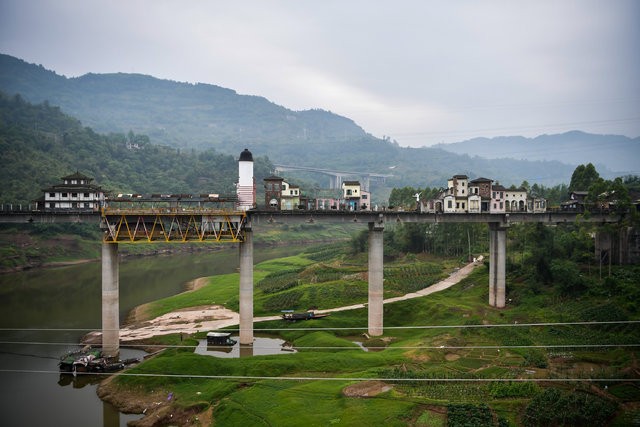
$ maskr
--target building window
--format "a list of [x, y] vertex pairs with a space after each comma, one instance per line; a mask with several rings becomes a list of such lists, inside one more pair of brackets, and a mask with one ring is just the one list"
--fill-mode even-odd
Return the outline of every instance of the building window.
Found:
[[49, 206], [51, 208], [55, 208], [55, 203], [50, 203]]
[[450, 199], [448, 202], [448, 207], [449, 209], [452, 208], [452, 202]]
[[68, 198], [67, 193], [61, 193], [61, 197], [66, 198], [67, 196]]
[[84, 197], [87, 198], [91, 197], [90, 196], [90, 193], [84, 193]]
[[365, 193], [363, 196], [362, 194], [362, 199], [364, 200], [368, 199], [368, 197]]
[[49, 193], [49, 197], [51, 197], [51, 198], [55, 197], [55, 193], [51, 192]]
[[504, 205], [503, 202], [500, 202], [500, 209], [503, 209]]
[[72, 193], [71, 196], [72, 198], [76, 198], [78, 197], [78, 193]]

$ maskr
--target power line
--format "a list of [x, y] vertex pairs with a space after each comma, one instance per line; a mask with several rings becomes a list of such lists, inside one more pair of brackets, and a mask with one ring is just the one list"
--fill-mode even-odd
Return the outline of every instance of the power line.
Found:
[[[385, 330], [420, 329], [470, 328], [514, 327], [564, 326], [579, 326], [625, 324], [639, 324], [640, 320], [618, 320], [616, 321], [587, 321], [565, 322], [522, 323], [488, 324], [443, 325], [426, 325], [404, 326], [386, 326], [382, 328]], [[123, 329], [102, 329], [98, 327], [92, 328], [0, 328], [0, 332], [8, 331], [31, 332], [53, 332], [76, 331], [112, 331], [116, 330], [120, 331]], [[348, 330], [368, 330], [368, 326], [359, 326], [355, 327], [329, 327], [307, 328], [254, 328], [253, 332], [278, 331], [325, 331]], [[177, 333], [184, 332], [184, 331], [169, 329], [153, 329], [157, 331], [165, 332], [170, 331]], [[226, 331], [242, 331], [238, 328], [222, 328]]]
[[[515, 349], [538, 348], [605, 348], [609, 347], [616, 348], [627, 348], [640, 347], [640, 343], [636, 344], [617, 344], [549, 344], [527, 345], [480, 345], [458, 346], [448, 346], [444, 345], [436, 346], [375, 346], [365, 347], [365, 350], [408, 349], [437, 349], [443, 350], [464, 349]], [[123, 348], [196, 348], [201, 344], [129, 344], [123, 343], [118, 347]], [[82, 344], [66, 342], [44, 342], [22, 341], [0, 341], [0, 345], [23, 345], [46, 346], [77, 346]], [[362, 348], [358, 346], [296, 346], [285, 347], [297, 350], [361, 350]], [[270, 349], [274, 350], [282, 348], [281, 346], [247, 345], [254, 349]], [[207, 345], [207, 348], [224, 349], [230, 349], [230, 346], [223, 346]]]
[[[132, 377], [165, 378], [219, 380], [270, 380], [293, 381], [338, 381], [342, 382], [361, 381], [406, 382], [485, 382], [640, 382], [640, 378], [390, 378], [368, 377], [309, 377], [287, 376], [229, 375], [174, 374], [162, 374], [140, 373], [123, 372], [113, 373], [85, 373], [77, 372], [76, 375], [96, 375]], [[0, 369], [0, 373], [45, 374], [60, 374], [60, 371], [44, 370], [8, 369]]]

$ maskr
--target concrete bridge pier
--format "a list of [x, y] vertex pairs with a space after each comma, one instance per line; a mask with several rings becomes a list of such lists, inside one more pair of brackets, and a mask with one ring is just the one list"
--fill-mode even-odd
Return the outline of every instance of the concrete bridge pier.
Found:
[[108, 356], [117, 357], [119, 354], [119, 276], [118, 243], [102, 243], [102, 339], [103, 353]]
[[368, 334], [371, 336], [381, 336], [383, 333], [383, 237], [384, 223], [369, 223], [369, 237], [368, 241], [369, 245], [368, 264]]
[[501, 308], [505, 308], [505, 301], [506, 285], [505, 281], [506, 249], [506, 234], [507, 228], [504, 224], [496, 223], [489, 223], [490, 255], [489, 297], [489, 305], [494, 307]]
[[253, 332], [253, 251], [252, 230], [251, 225], [249, 222], [244, 228], [244, 241], [239, 244], [239, 268], [240, 272], [239, 289], [239, 341], [241, 345], [252, 345], [254, 337]]

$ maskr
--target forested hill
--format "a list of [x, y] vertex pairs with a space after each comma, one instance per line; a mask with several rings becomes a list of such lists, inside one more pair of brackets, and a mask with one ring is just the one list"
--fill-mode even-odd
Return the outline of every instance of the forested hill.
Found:
[[[89, 74], [76, 78], [66, 78], [44, 68], [0, 53], [0, 90], [12, 96], [17, 93], [33, 104], [47, 101], [50, 106], [59, 106], [63, 112], [77, 118], [97, 132], [125, 135], [131, 131], [139, 135], [148, 135], [150, 144], [171, 146], [182, 150], [214, 148], [217, 152], [236, 156], [243, 148], [248, 148], [257, 156], [267, 156], [275, 163], [315, 166], [331, 169], [393, 174], [384, 188], [373, 188], [384, 199], [392, 187], [413, 186], [443, 186], [451, 175], [463, 173], [473, 177], [483, 176], [497, 180], [504, 185], [519, 184], [523, 181], [548, 185], [567, 183], [578, 162], [533, 162], [509, 159], [488, 160], [480, 157], [454, 154], [438, 148], [403, 148], [389, 141], [372, 137], [351, 120], [322, 110], [294, 112], [260, 97], [239, 95], [235, 91], [211, 85], [181, 83], [135, 74]], [[290, 179], [313, 181], [318, 187], [326, 186], [327, 177], [292, 175]], [[608, 171], [598, 168], [603, 177], [609, 176]], [[82, 168], [81, 162], [72, 168]]]
[[270, 145], [297, 141], [301, 146], [310, 141], [324, 143], [367, 138], [366, 132], [351, 120], [323, 110], [293, 111], [277, 105], [262, 97], [241, 95], [232, 90], [209, 84], [192, 84], [158, 79], [150, 76], [137, 74], [88, 74], [75, 78], [66, 78], [44, 68], [7, 55], [0, 55], [0, 90], [10, 94], [18, 93], [31, 103], [40, 103], [46, 100], [51, 104], [60, 106], [66, 113], [78, 118], [97, 132], [134, 132], [148, 135], [155, 143], [181, 148], [214, 148], [223, 146], [231, 152], [242, 150], [247, 144], [267, 147], [254, 151], [265, 153]]
[[[102, 135], [82, 126], [78, 120], [62, 113], [59, 108], [49, 104], [31, 105], [17, 95], [10, 97], [0, 92], [0, 203], [28, 203], [42, 196], [41, 189], [53, 184], [59, 184], [61, 177], [77, 171], [95, 178], [95, 183], [107, 190], [118, 192], [145, 193], [211, 193], [234, 194], [238, 171], [235, 156], [220, 153], [210, 149], [198, 152], [150, 144], [148, 136], [131, 133]], [[268, 176], [273, 166], [264, 157], [254, 157], [254, 167], [257, 180]]]

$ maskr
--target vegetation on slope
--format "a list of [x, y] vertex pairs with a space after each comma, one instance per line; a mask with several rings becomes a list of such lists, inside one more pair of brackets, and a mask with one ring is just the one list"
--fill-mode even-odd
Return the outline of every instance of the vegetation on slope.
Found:
[[[281, 337], [300, 349], [297, 353], [236, 359], [222, 359], [194, 354], [187, 348], [169, 350], [130, 371], [153, 377], [118, 377], [114, 387], [145, 392], [152, 390], [173, 393], [176, 407], [197, 408], [201, 415], [208, 412], [217, 425], [230, 425], [250, 419], [254, 425], [310, 425], [380, 423], [392, 425], [582, 425], [586, 418], [599, 424], [623, 425], [638, 414], [629, 403], [640, 401], [636, 347], [616, 347], [640, 342], [640, 331], [635, 324], [580, 325], [569, 322], [638, 320], [637, 267], [613, 267], [611, 275], [601, 280], [597, 270], [566, 256], [562, 261], [576, 266], [581, 287], [565, 287], [559, 274], [550, 282], [539, 282], [535, 263], [523, 262], [517, 245], [510, 250], [506, 309], [488, 307], [488, 268], [481, 267], [456, 286], [430, 296], [384, 305], [385, 335], [379, 339], [360, 336], [367, 328], [367, 309], [336, 312], [327, 318], [296, 323], [273, 321], [259, 324], [256, 329]], [[365, 257], [334, 246], [324, 246], [298, 256], [256, 265], [255, 315], [274, 313], [265, 309], [265, 302], [274, 296], [316, 288], [318, 308], [366, 301], [366, 295], [354, 296], [348, 293], [346, 284], [358, 286], [366, 267]], [[458, 263], [442, 264], [443, 259], [423, 254], [401, 255], [385, 262], [385, 279], [393, 279], [400, 289], [385, 289], [385, 297], [415, 289], [415, 282], [428, 283]], [[237, 276], [213, 277], [196, 301], [177, 296], [158, 303], [159, 313], [208, 300], [237, 306]], [[567, 248], [568, 230], [553, 230], [553, 244], [541, 246], [556, 254]], [[352, 391], [374, 383], [391, 387], [374, 397], [364, 398]], [[525, 260], [539, 255], [531, 245], [524, 250]], [[354, 344], [357, 340], [372, 350], [366, 352]], [[511, 236], [536, 230], [514, 230]], [[583, 381], [590, 378], [607, 379], [602, 382]], [[545, 381], [565, 378], [574, 380], [555, 382]], [[530, 324], [555, 323], [546, 327]], [[555, 410], [546, 410], [551, 400]], [[165, 377], [165, 373], [185, 377]], [[503, 327], [486, 327], [497, 323]]]
[[[94, 183], [113, 193], [189, 193], [194, 194], [207, 193], [234, 194], [238, 171], [237, 162], [233, 156], [210, 150], [200, 152], [188, 151], [150, 144], [148, 137], [132, 133], [100, 135], [82, 126], [80, 122], [62, 113], [59, 108], [48, 104], [32, 105], [26, 102], [19, 96], [9, 97], [0, 93], [0, 177], [3, 183], [0, 203], [27, 204], [42, 196], [41, 189], [61, 182], [60, 178], [77, 170], [95, 179]], [[257, 183], [270, 174], [273, 167], [267, 158], [254, 157], [254, 172]]]
[[[231, 90], [211, 85], [174, 82], [136, 74], [92, 74], [70, 79], [43, 68], [6, 55], [0, 55], [0, 90], [11, 95], [20, 94], [30, 102], [37, 103], [47, 101], [100, 132], [126, 134], [130, 131], [148, 136], [152, 144], [169, 146], [184, 150], [213, 148], [220, 152], [233, 155], [247, 147], [256, 155], [267, 156], [277, 163], [322, 167], [333, 169], [394, 174], [377, 192], [386, 196], [392, 187], [440, 185], [455, 173], [494, 178], [506, 185], [517, 184], [525, 179], [545, 185], [554, 185], [567, 179], [573, 167], [559, 162], [532, 162], [510, 159], [487, 160], [476, 156], [457, 155], [438, 148], [403, 148], [389, 138], [379, 139], [368, 134], [350, 119], [323, 110], [291, 111], [261, 97], [240, 95]], [[312, 179], [317, 183], [325, 182], [327, 177], [316, 175]]]

